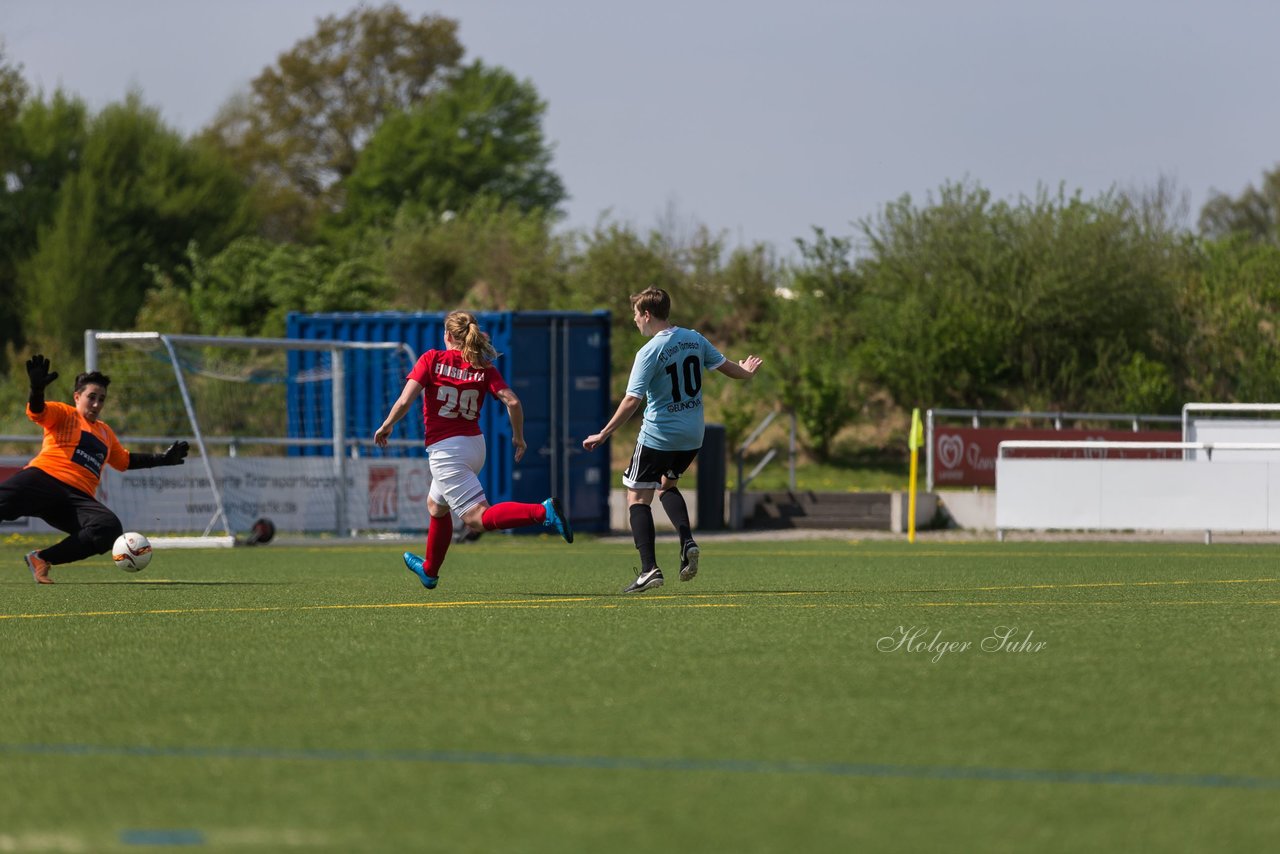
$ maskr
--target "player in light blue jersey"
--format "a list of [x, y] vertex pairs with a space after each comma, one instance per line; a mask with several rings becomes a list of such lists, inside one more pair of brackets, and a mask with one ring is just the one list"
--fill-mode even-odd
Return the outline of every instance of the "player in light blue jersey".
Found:
[[680, 535], [681, 581], [691, 580], [698, 572], [700, 550], [692, 535], [687, 505], [678, 488], [678, 479], [696, 457], [702, 445], [705, 423], [702, 394], [704, 372], [717, 371], [734, 379], [750, 379], [762, 363], [754, 354], [737, 363], [728, 360], [698, 332], [670, 324], [671, 297], [662, 289], [651, 287], [630, 297], [636, 326], [643, 335], [652, 338], [636, 355], [625, 396], [613, 416], [601, 431], [584, 439], [583, 446], [588, 452], [601, 444], [644, 405], [644, 416], [636, 448], [622, 479], [628, 490], [629, 520], [641, 563], [639, 576], [624, 592], [640, 592], [663, 585], [663, 575], [656, 561], [656, 535], [651, 506], [655, 490], [660, 490], [660, 501]]

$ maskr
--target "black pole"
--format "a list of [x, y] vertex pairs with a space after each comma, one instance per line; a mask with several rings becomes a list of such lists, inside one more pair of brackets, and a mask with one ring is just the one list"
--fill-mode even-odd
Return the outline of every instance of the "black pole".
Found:
[[725, 526], [725, 508], [724, 499], [727, 482], [726, 471], [727, 467], [726, 430], [725, 425], [706, 423], [702, 447], [698, 455], [697, 514], [699, 529], [710, 531], [723, 530]]

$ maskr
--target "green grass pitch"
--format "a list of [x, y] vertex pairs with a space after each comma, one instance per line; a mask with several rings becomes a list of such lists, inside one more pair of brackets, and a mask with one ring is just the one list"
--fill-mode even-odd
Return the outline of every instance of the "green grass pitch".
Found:
[[678, 582], [670, 537], [659, 543], [668, 585], [640, 596], [620, 596], [636, 560], [629, 541], [492, 536], [452, 550], [438, 589], [426, 592], [402, 566], [396, 544], [160, 552], [143, 574], [122, 574], [105, 557], [54, 570], [55, 587], [33, 585], [13, 539], [0, 552], [0, 850], [456, 851], [1255, 851], [1272, 849], [1280, 835], [1280, 547], [1243, 545], [704, 540], [702, 572], [691, 584]]

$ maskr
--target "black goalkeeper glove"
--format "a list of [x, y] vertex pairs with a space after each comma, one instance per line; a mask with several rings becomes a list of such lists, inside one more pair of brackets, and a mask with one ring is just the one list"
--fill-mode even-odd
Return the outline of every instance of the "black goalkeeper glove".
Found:
[[182, 465], [189, 451], [189, 443], [180, 440], [173, 443], [165, 452], [158, 454], [139, 453], [135, 452], [131, 453], [128, 466], [128, 470], [144, 469], [162, 466]]
[[161, 465], [170, 466], [184, 464], [185, 458], [189, 452], [189, 443], [183, 440], [175, 441], [175, 442], [160, 455]]
[[42, 394], [47, 386], [57, 379], [58, 373], [49, 371], [51, 364], [49, 359], [40, 354], [36, 354], [29, 359], [26, 364], [27, 373], [29, 378], [31, 390]]
[[41, 354], [35, 354], [25, 363], [30, 384], [29, 404], [32, 411], [37, 413], [43, 411], [45, 402], [44, 392], [46, 387], [59, 377], [57, 372], [50, 372], [50, 360]]

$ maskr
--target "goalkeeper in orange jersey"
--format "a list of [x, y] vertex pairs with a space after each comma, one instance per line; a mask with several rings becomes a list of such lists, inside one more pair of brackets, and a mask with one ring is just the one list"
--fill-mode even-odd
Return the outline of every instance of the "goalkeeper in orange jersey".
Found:
[[120, 471], [183, 464], [190, 447], [186, 441], [177, 441], [161, 454], [131, 453], [121, 445], [112, 429], [100, 419], [110, 379], [98, 371], [78, 374], [74, 386], [74, 406], [45, 399], [45, 390], [59, 375], [50, 371], [50, 360], [37, 353], [26, 364], [30, 387], [27, 417], [44, 429], [42, 448], [26, 467], [0, 485], [0, 521], [11, 521], [21, 517], [37, 517], [69, 535], [53, 546], [28, 553], [24, 558], [37, 584], [51, 584], [49, 568], [106, 552], [123, 531], [119, 518], [95, 498], [104, 463]]

